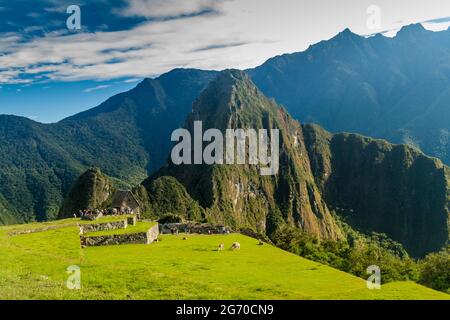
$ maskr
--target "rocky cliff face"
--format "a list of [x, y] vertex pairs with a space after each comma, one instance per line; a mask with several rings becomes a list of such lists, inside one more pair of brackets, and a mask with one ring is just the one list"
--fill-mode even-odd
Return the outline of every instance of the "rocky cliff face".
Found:
[[259, 231], [269, 233], [282, 224], [291, 224], [319, 237], [336, 239], [342, 236], [322, 198], [311, 171], [308, 156], [303, 137], [303, 130], [299, 123], [290, 117], [285, 110], [266, 98], [254, 85], [242, 71], [229, 70], [221, 73], [200, 96], [194, 104], [193, 110], [186, 121], [186, 127], [193, 136], [194, 132], [194, 121], [202, 121], [203, 132], [211, 128], [216, 128], [225, 134], [226, 129], [280, 129], [279, 141], [280, 145], [279, 156], [280, 165], [278, 174], [271, 176], [260, 175], [260, 166], [247, 164], [175, 165], [171, 162], [149, 180], [166, 175], [174, 176], [206, 210], [206, 219], [216, 222], [224, 223], [233, 227], [250, 227]]
[[450, 182], [447, 168], [438, 160], [424, 155], [416, 149], [403, 145], [393, 145], [381, 140], [376, 140], [352, 134], [340, 134], [332, 135], [316, 125], [304, 125], [305, 140], [314, 175], [326, 202], [353, 227], [364, 232], [381, 232], [404, 245], [413, 256], [422, 256], [428, 252], [438, 250], [447, 244], [449, 239], [449, 199]]
[[110, 199], [114, 193], [115, 189], [110, 179], [106, 176], [97, 168], [93, 168], [88, 170], [78, 178], [70, 190], [69, 193], [64, 202], [59, 213], [60, 218], [72, 217], [75, 214], [82, 210], [90, 208], [99, 208]]

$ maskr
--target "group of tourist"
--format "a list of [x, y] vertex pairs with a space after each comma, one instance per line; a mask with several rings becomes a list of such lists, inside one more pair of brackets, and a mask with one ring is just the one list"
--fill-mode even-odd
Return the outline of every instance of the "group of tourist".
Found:
[[181, 232], [188, 234], [192, 233], [205, 234], [211, 235], [214, 234], [229, 234], [230, 230], [224, 226], [202, 225], [189, 224], [177, 223], [170, 223], [168, 224], [162, 224], [161, 232], [166, 234], [168, 230], [172, 235], [177, 235]]
[[89, 209], [81, 210], [77, 213], [79, 214], [74, 214], [74, 217], [83, 218], [83, 217], [96, 216], [113, 215], [117, 215], [132, 214], [133, 212], [131, 208], [127, 208], [124, 210], [119, 210], [116, 208], [111, 208], [109, 209]]

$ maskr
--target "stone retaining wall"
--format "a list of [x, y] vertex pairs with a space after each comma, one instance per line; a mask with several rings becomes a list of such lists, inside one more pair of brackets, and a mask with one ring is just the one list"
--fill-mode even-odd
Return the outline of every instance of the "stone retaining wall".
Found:
[[127, 228], [128, 224], [128, 219], [118, 221], [101, 223], [89, 224], [79, 224], [80, 232], [80, 234], [82, 234], [90, 232], [103, 231], [108, 230], [123, 229]]
[[9, 232], [8, 235], [13, 236], [27, 234], [42, 232], [59, 229], [70, 227], [74, 227], [78, 224], [74, 223], [72, 223], [57, 225], [41, 227], [39, 227], [32, 229], [26, 229], [14, 231]]
[[222, 225], [216, 225], [208, 223], [203, 223], [188, 222], [184, 223], [172, 223], [160, 224], [160, 230], [159, 230], [161, 234], [169, 234], [178, 232], [183, 233], [208, 234], [226, 234], [231, 232], [230, 228], [226, 227]]
[[103, 246], [110, 245], [133, 244], [149, 244], [153, 242], [157, 238], [159, 234], [159, 228], [157, 224], [150, 228], [147, 232], [143, 232], [126, 234], [109, 235], [95, 236], [85, 236], [81, 235], [80, 238], [81, 246]]

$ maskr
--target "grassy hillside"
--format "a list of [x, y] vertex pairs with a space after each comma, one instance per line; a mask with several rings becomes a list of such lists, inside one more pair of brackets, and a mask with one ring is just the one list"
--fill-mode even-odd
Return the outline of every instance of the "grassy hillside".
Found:
[[[0, 250], [2, 254], [0, 261], [0, 296], [5, 299], [188, 299], [449, 299], [450, 296], [409, 282], [393, 283], [383, 286], [381, 290], [373, 291], [367, 289], [364, 280], [297, 256], [268, 245], [259, 246], [257, 240], [242, 235], [212, 236], [190, 235], [187, 240], [183, 240], [184, 235], [177, 236], [167, 235], [162, 236], [162, 241], [148, 245], [132, 245], [80, 248], [78, 230], [75, 226], [35, 233], [11, 236], [10, 233], [18, 230], [75, 224], [77, 219], [67, 219], [51, 223], [0, 227]], [[67, 278], [66, 267], [77, 264], [81, 269], [82, 290], [67, 290], [64, 284]], [[223, 243], [227, 249], [235, 240], [241, 243], [241, 251], [216, 251], [218, 244]]]

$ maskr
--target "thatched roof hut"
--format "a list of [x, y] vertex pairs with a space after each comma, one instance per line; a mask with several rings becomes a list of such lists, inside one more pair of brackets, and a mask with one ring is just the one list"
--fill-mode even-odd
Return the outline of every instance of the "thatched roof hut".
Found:
[[140, 213], [140, 204], [139, 202], [132, 192], [128, 190], [118, 190], [114, 195], [112, 201], [111, 207], [116, 209], [120, 212], [126, 212], [127, 208], [131, 209], [131, 213], [138, 214]]

